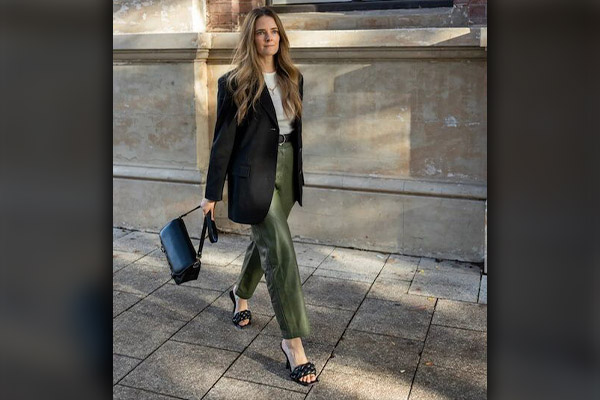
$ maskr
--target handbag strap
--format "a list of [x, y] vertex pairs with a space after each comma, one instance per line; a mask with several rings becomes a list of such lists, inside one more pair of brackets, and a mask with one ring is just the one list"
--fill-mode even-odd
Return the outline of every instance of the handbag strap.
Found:
[[207, 228], [207, 219], [212, 217], [211, 216], [212, 211], [209, 211], [204, 218], [204, 221], [199, 245], [197, 253], [197, 258], [201, 260], [202, 255], [202, 251], [206, 234]]
[[[202, 255], [202, 251], [206, 234], [207, 228], [207, 218], [211, 218], [212, 211], [209, 211], [205, 216], [199, 245], [197, 253], [197, 257], [200, 259]], [[200, 208], [201, 208], [201, 204], [186, 213], [180, 216], [179, 218], [183, 218], [183, 217]]]
[[200, 205], [196, 207], [184, 214], [179, 217], [180, 218], [181, 218], [200, 208], [201, 208], [201, 205]]

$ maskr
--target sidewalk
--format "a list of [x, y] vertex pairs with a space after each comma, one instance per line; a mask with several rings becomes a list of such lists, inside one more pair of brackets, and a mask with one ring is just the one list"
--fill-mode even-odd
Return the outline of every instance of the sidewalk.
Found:
[[264, 276], [249, 304], [253, 317], [251, 327], [237, 331], [232, 323], [232, 303], [228, 294], [239, 273], [249, 237], [220, 233], [218, 244], [205, 243], [199, 280], [176, 286], [170, 277], [166, 260], [159, 248], [158, 234], [113, 229], [113, 371], [114, 399], [328, 399], [418, 400], [425, 399], [485, 399], [487, 386], [487, 276], [482, 277], [480, 268], [469, 264], [310, 244], [294, 242], [312, 331], [303, 341], [308, 359], [316, 364], [320, 382], [310, 389], [290, 380], [283, 353], [279, 347], [281, 336], [271, 305]]

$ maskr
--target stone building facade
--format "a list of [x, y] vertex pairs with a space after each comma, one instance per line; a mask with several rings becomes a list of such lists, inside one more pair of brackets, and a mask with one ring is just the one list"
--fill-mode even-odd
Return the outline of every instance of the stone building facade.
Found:
[[[487, 1], [473, 0], [440, 1], [440, 6], [409, 8], [397, 0], [393, 8], [337, 11], [313, 11], [276, 4], [291, 41], [293, 58], [305, 77], [303, 133], [305, 182], [303, 207], [295, 206], [289, 220], [292, 233], [298, 240], [405, 254], [480, 262], [484, 260], [487, 183]], [[113, 224], [117, 226], [156, 231], [172, 218], [196, 206], [202, 198], [215, 119], [216, 82], [219, 76], [228, 71], [241, 20], [251, 8], [264, 5], [265, 1], [229, 0], [114, 0], [113, 11]], [[226, 203], [217, 204], [217, 224], [221, 230], [248, 233], [248, 227], [228, 221]], [[199, 236], [200, 212], [189, 215], [191, 235]]]

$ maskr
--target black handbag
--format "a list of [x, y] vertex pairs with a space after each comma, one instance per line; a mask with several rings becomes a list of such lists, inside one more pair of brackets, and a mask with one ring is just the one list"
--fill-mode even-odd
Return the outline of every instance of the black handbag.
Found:
[[183, 217], [201, 207], [199, 206], [171, 221], [162, 228], [159, 233], [161, 244], [161, 251], [165, 254], [170, 267], [171, 275], [177, 285], [188, 281], [197, 279], [200, 271], [203, 245], [207, 230], [209, 239], [212, 244], [218, 242], [218, 235], [216, 225], [211, 216], [212, 212], [207, 213], [204, 220], [198, 251], [195, 251], [184, 222]]

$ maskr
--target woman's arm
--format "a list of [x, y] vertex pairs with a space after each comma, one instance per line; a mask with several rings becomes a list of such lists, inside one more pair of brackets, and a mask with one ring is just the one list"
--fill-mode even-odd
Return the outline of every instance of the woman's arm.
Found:
[[224, 183], [235, 139], [237, 125], [235, 117], [237, 110], [231, 94], [226, 87], [226, 76], [224, 75], [218, 79], [217, 110], [217, 117], [210, 157], [205, 194], [206, 199], [214, 201], [221, 201]]

